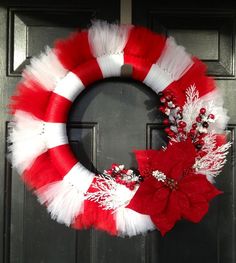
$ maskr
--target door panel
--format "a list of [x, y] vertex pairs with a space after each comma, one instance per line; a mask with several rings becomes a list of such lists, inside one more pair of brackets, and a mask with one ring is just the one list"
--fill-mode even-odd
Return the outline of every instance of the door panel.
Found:
[[231, 14], [199, 13], [201, 12], [167, 12], [169, 13], [161, 12], [153, 12], [149, 15], [149, 26], [155, 31], [160, 31], [165, 34], [173, 36], [176, 39], [177, 43], [184, 46], [188, 52], [198, 57], [208, 65], [208, 74], [218, 79], [226, 79], [235, 78], [234, 71], [234, 63], [233, 52], [234, 43], [233, 39], [234, 29], [234, 19]]
[[87, 27], [89, 22], [89, 18], [93, 18], [96, 14], [96, 9], [92, 10], [75, 10], [71, 9], [55, 10], [48, 10], [44, 8], [30, 9], [18, 9], [11, 8], [9, 11], [9, 51], [8, 58], [9, 62], [8, 67], [8, 76], [21, 76], [22, 69], [29, 63], [31, 58], [38, 55], [45, 50], [45, 46], [52, 46], [55, 39], [68, 37], [69, 33], [75, 31], [78, 26], [82, 28]]
[[[5, 158], [5, 149], [9, 117], [5, 106], [19, 80], [22, 69], [29, 63], [29, 59], [40, 52], [44, 45], [52, 46], [54, 39], [65, 36], [77, 27], [86, 27], [94, 17], [114, 21], [119, 21], [119, 1], [76, 1], [56, 5], [45, 0], [41, 0], [41, 6], [37, 6], [30, 1], [14, 0], [0, 7], [0, 90], [1, 94], [0, 129], [1, 133], [0, 140], [0, 170], [2, 175], [0, 179], [0, 237], [0, 253], [4, 258], [4, 263], [52, 263], [57, 262], [98, 263], [123, 262], [152, 263], [157, 262], [198, 263], [235, 262], [235, 185], [233, 161], [235, 150], [235, 144], [231, 149], [227, 163], [221, 175], [217, 179], [217, 186], [225, 192], [213, 201], [208, 214], [199, 225], [188, 222], [179, 222], [174, 229], [163, 238], [157, 230], [146, 235], [126, 239], [110, 236], [105, 233], [94, 230], [75, 231], [51, 220], [44, 207], [40, 206], [35, 197], [24, 186]], [[88, 169], [101, 171], [109, 167], [113, 162], [122, 163], [128, 167], [136, 166], [133, 150], [148, 148], [158, 149], [167, 142], [161, 122], [163, 116], [155, 110], [159, 99], [147, 86], [132, 80], [120, 78], [112, 78], [92, 84], [76, 99], [70, 112], [67, 128], [71, 147], [76, 156]], [[168, 3], [147, 0], [145, 3], [133, 0], [133, 23], [146, 26], [157, 32], [161, 32], [175, 37], [178, 43], [184, 45], [189, 52], [200, 57], [208, 66], [208, 74], [216, 78], [219, 86], [224, 95], [231, 120], [228, 129], [229, 140], [235, 141], [236, 114], [235, 107], [235, 72], [234, 68], [235, 40], [234, 26], [236, 15], [236, 9], [222, 10], [222, 3], [219, 9], [208, 9], [208, 1], [202, 1], [201, 8], [189, 10], [182, 8], [180, 3]]]

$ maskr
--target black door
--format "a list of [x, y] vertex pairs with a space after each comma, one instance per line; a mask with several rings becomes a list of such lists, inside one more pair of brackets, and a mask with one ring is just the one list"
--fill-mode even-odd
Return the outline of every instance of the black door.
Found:
[[[0, 254], [4, 263], [70, 263], [74, 262], [99, 263], [133, 262], [137, 263], [172, 262], [214, 263], [218, 262], [235, 263], [235, 244], [235, 185], [233, 159], [234, 146], [228, 157], [228, 162], [222, 174], [217, 178], [217, 184], [225, 193], [212, 202], [209, 213], [200, 224], [179, 221], [174, 230], [162, 238], [157, 230], [146, 235], [126, 239], [109, 236], [105, 233], [93, 230], [75, 231], [53, 221], [49, 218], [45, 208], [40, 206], [34, 196], [24, 188], [24, 186], [5, 158], [5, 149], [9, 117], [5, 106], [14, 89], [15, 84], [19, 81], [21, 72], [31, 57], [38, 54], [46, 44], [51, 45], [56, 38], [64, 37], [77, 27], [86, 27], [92, 18], [101, 18], [111, 21], [119, 21], [120, 13], [120, 1], [72, 1], [62, 4], [48, 4], [46, 0], [40, 2], [40, 6], [23, 0], [0, 5], [0, 55], [1, 128], [0, 165], [1, 172], [0, 183]], [[128, 79], [112, 78], [95, 83], [90, 89], [79, 96], [72, 106], [68, 123], [68, 134], [73, 151], [87, 168], [102, 170], [107, 168], [114, 162], [124, 164], [128, 167], [136, 165], [132, 151], [147, 147], [158, 148], [166, 142], [160, 121], [160, 115], [153, 109], [158, 102], [154, 93], [145, 85]], [[190, 9], [173, 2], [166, 4], [155, 1], [144, 2], [132, 1], [133, 24], [141, 24], [161, 33], [173, 35], [179, 44], [186, 46], [188, 51], [201, 58], [208, 64], [209, 74], [217, 78], [217, 82], [224, 95], [231, 120], [228, 128], [229, 138], [234, 141], [236, 117], [235, 112], [235, 73], [234, 68], [235, 40], [234, 26], [236, 18], [236, 9], [229, 5], [211, 8], [205, 3]], [[122, 1], [122, 7], [128, 8], [129, 1]]]

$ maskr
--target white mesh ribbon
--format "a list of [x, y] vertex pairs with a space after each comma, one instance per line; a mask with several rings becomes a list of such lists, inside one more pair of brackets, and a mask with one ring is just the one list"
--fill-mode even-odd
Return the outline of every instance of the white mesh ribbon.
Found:
[[57, 82], [66, 75], [67, 71], [60, 62], [53, 50], [47, 47], [45, 53], [43, 53], [37, 58], [33, 58], [31, 59], [31, 63], [30, 65], [26, 67], [26, 69], [23, 73], [23, 77], [27, 79], [28, 78], [32, 79], [41, 84], [43, 88], [48, 89], [46, 90], [52, 91], [55, 87]]
[[182, 46], [177, 45], [172, 37], [169, 37], [166, 42], [164, 49], [160, 57], [157, 62], [153, 64], [145, 78], [143, 82], [157, 93], [163, 90], [168, 86], [174, 81], [179, 79], [193, 64], [191, 57], [185, 50]]
[[44, 122], [38, 119], [34, 116], [26, 112], [22, 111], [16, 111], [12, 122], [11, 123], [10, 133], [8, 139], [9, 145], [8, 149], [10, 153], [10, 156], [13, 167], [15, 167], [21, 175], [25, 169], [30, 168], [36, 158], [40, 155], [47, 150], [45, 138], [43, 134], [44, 130]]
[[151, 216], [141, 214], [136, 212], [133, 210], [126, 208], [120, 208], [115, 212], [116, 226], [118, 231], [121, 236], [125, 236], [126, 235], [131, 237], [132, 236], [145, 233], [149, 230], [154, 230], [155, 226], [152, 221], [150, 217]]
[[41, 204], [46, 204], [48, 212], [51, 214], [51, 217], [60, 223], [62, 223], [68, 226], [72, 224], [77, 215], [83, 213], [84, 195], [88, 189], [93, 179], [94, 174], [90, 172], [81, 164], [77, 163], [68, 173], [61, 181], [57, 181], [44, 186], [37, 190], [36, 193]]
[[91, 27], [90, 28], [88, 32], [89, 43], [92, 51], [95, 57], [99, 57], [104, 55], [117, 54], [122, 52], [127, 42], [129, 34], [130, 29], [132, 26], [114, 24], [110, 24], [104, 21], [95, 21]]

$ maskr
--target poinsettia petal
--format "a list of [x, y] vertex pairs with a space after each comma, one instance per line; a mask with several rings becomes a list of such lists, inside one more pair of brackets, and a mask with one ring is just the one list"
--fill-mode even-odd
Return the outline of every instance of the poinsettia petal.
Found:
[[186, 219], [195, 223], [199, 222], [205, 215], [208, 211], [209, 207], [209, 205], [207, 201], [204, 197], [204, 196], [197, 194], [193, 194], [189, 200], [190, 201], [190, 205], [188, 208], [184, 209], [182, 209], [182, 217]]
[[187, 195], [184, 193], [180, 191], [175, 191], [176, 193], [175, 192], [177, 199], [179, 208], [181, 211], [184, 210], [189, 209], [190, 205], [191, 205], [190, 202], [190, 201]]
[[167, 187], [164, 187], [155, 192], [154, 196], [153, 194], [152, 207], [152, 213], [150, 214], [162, 213], [163, 210], [165, 210], [168, 203], [169, 196], [171, 192]]
[[135, 155], [138, 165], [138, 169], [141, 175], [145, 177], [146, 176], [151, 175], [152, 169], [150, 165], [149, 159], [149, 155], [153, 154], [150, 152], [154, 152], [154, 150], [137, 150], [133, 152], [135, 153]]
[[199, 194], [203, 195], [206, 199], [208, 201], [209, 201], [216, 196], [222, 193], [222, 192], [218, 190], [215, 186], [208, 181], [204, 175], [198, 174], [197, 175], [193, 174], [184, 177], [179, 184], [179, 188], [185, 193], [190, 196], [193, 194]]
[[175, 191], [171, 192], [171, 193], [169, 197], [168, 203], [165, 210], [161, 213], [156, 215], [151, 215], [151, 218], [153, 222], [160, 231], [163, 237], [168, 231], [169, 231], [173, 228], [176, 222], [177, 221], [181, 219], [181, 215], [180, 210], [178, 204], [178, 196], [177, 196]]
[[163, 209], [165, 209], [168, 198], [170, 191], [169, 189], [164, 186], [161, 182], [159, 182], [153, 178], [147, 178], [140, 186], [134, 196], [131, 200], [127, 207], [140, 213], [149, 215], [159, 213], [163, 211]]
[[[148, 170], [150, 175], [153, 170], [158, 170], [164, 173], [169, 177], [176, 179], [182, 174], [183, 170], [192, 166], [195, 160], [196, 155], [196, 151], [191, 141], [188, 140], [186, 141], [170, 144], [167, 149], [156, 150], [136, 151], [135, 152], [136, 157], [141, 175], [145, 176]], [[178, 173], [176, 167], [179, 166]]]

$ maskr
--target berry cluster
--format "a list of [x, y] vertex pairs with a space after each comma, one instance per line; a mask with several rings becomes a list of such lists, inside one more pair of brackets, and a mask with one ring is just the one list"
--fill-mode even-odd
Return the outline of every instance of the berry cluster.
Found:
[[111, 169], [107, 170], [104, 171], [104, 175], [108, 175], [112, 177], [116, 182], [125, 186], [131, 190], [134, 190], [136, 185], [143, 181], [143, 178], [136, 169], [126, 169], [125, 170], [124, 165], [112, 164]]
[[159, 108], [161, 112], [165, 113], [168, 117], [170, 115], [171, 111], [177, 107], [176, 104], [176, 98], [171, 91], [166, 91], [165, 93], [161, 92], [158, 93], [159, 98], [160, 96], [160, 101], [162, 104], [163, 105]]
[[207, 114], [206, 108], [201, 108], [197, 117], [196, 118], [196, 122], [192, 124], [192, 127], [189, 132], [189, 136], [192, 140], [194, 143], [195, 147], [199, 150], [201, 149], [204, 144], [204, 140], [203, 139], [208, 131], [207, 128], [209, 127], [209, 123], [211, 123], [215, 121], [215, 116], [212, 114]]
[[201, 108], [197, 117], [196, 118], [196, 122], [193, 123], [191, 129], [187, 131], [187, 123], [181, 119], [183, 119], [183, 111], [182, 107], [179, 107], [176, 102], [176, 98], [171, 91], [166, 91], [165, 93], [161, 92], [158, 94], [160, 98], [160, 101], [163, 105], [158, 109], [162, 112], [169, 117], [163, 120], [163, 124], [166, 126], [165, 131], [168, 136], [179, 141], [187, 140], [187, 138], [191, 138], [197, 150], [200, 150], [204, 144], [204, 140], [203, 139], [208, 131], [209, 124], [215, 121], [215, 116], [211, 113], [207, 113], [206, 108]]
[[176, 98], [172, 92], [167, 90], [164, 94], [163, 92], [158, 93], [159, 98], [160, 96], [160, 101], [163, 105], [158, 109], [162, 112], [168, 116], [168, 119], [164, 119], [163, 124], [168, 127], [165, 128], [165, 132], [167, 133], [169, 137], [176, 138], [178, 137], [181, 141], [182, 140], [186, 138], [186, 134], [185, 127], [187, 126], [185, 122], [183, 120], [182, 122], [183, 114], [182, 116], [183, 109], [176, 104]]

